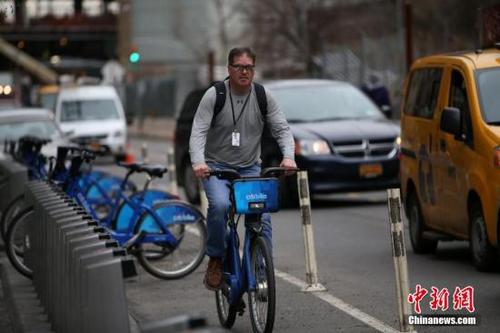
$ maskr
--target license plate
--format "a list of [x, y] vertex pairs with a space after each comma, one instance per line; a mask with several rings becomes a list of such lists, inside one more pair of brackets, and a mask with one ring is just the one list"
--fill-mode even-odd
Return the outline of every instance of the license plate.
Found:
[[377, 177], [381, 175], [383, 171], [382, 165], [379, 163], [373, 163], [371, 164], [361, 164], [359, 167], [359, 173], [362, 178], [373, 178]]
[[93, 142], [89, 144], [90, 148], [95, 150], [99, 150], [101, 148], [101, 144], [96, 142]]

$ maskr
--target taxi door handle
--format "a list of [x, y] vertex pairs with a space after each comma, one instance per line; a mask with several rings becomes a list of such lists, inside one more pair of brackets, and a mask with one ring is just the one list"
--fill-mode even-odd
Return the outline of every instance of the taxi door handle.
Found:
[[446, 152], [446, 142], [442, 139], [440, 139], [439, 144], [440, 142], [439, 147], [441, 152]]

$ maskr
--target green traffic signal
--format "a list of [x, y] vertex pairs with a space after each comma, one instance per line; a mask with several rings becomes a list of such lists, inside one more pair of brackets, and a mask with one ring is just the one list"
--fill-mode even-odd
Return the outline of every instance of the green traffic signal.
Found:
[[140, 58], [140, 54], [137, 52], [131, 52], [129, 56], [129, 60], [131, 63], [135, 63], [139, 62]]

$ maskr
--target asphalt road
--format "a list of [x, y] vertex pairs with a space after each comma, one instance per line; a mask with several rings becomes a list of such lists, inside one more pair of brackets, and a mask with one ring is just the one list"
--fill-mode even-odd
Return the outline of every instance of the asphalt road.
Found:
[[[313, 202], [312, 214], [320, 281], [329, 290], [318, 293], [305, 293], [301, 291], [305, 278], [304, 246], [299, 210], [283, 210], [273, 215], [274, 258], [277, 277], [277, 310], [275, 332], [385, 332], [398, 331], [398, 313], [394, 267], [389, 236], [389, 226], [385, 192], [371, 192], [360, 194], [354, 193], [316, 198]], [[468, 244], [464, 242], [440, 243], [436, 255], [414, 255], [407, 237], [406, 243], [411, 293], [415, 292], [418, 283], [429, 292], [420, 304], [424, 314], [438, 315], [442, 314], [463, 315], [470, 314], [465, 310], [453, 310], [453, 294], [456, 287], [463, 288], [469, 286], [474, 288], [474, 315], [480, 323], [475, 326], [414, 326], [418, 332], [491, 332], [498, 331], [500, 320], [498, 315], [500, 295], [499, 273], [476, 273], [468, 254]], [[212, 326], [218, 323], [213, 293], [204, 289], [202, 281], [206, 260], [197, 271], [182, 280], [164, 281], [153, 278], [143, 271], [137, 277], [127, 282], [127, 292], [130, 310], [133, 316], [140, 321], [166, 318], [181, 314], [202, 314]], [[132, 140], [133, 152], [139, 156], [142, 143], [147, 142], [150, 161], [154, 163], [166, 163], [166, 143], [159, 142]], [[449, 290], [449, 309], [445, 311], [429, 309], [431, 287]], [[247, 311], [243, 316], [238, 318], [234, 327], [233, 332], [251, 332], [249, 316]], [[122, 174], [116, 167], [100, 166]], [[161, 179], [156, 186], [163, 187], [167, 184]], [[141, 178], [136, 176], [135, 181], [141, 184]]]

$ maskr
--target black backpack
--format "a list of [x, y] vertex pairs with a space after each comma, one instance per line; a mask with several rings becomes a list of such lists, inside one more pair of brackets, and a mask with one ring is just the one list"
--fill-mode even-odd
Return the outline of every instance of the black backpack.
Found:
[[[226, 87], [223, 81], [218, 81], [212, 84], [214, 85], [216, 92], [216, 101], [214, 105], [213, 116], [211, 124], [211, 127], [214, 127], [215, 123], [215, 120], [217, 116], [222, 110], [224, 106], [226, 98]], [[267, 112], [267, 98], [266, 93], [264, 87], [260, 84], [254, 82], [255, 91], [260, 111], [265, 122]]]

